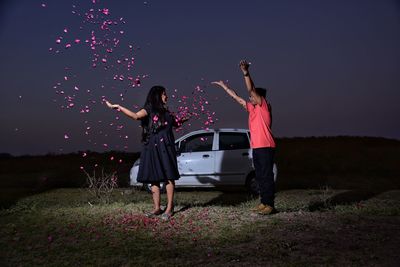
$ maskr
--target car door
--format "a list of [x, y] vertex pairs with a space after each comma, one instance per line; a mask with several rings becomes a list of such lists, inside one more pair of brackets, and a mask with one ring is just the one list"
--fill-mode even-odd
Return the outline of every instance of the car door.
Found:
[[252, 169], [252, 158], [248, 135], [246, 132], [219, 132], [219, 148], [216, 152], [215, 160], [216, 176], [222, 185], [244, 185], [246, 176]]
[[178, 149], [178, 167], [181, 178], [175, 183], [180, 186], [195, 186], [204, 187], [213, 186], [215, 183], [215, 170], [214, 165], [215, 155], [215, 151], [213, 151], [214, 133], [201, 133], [190, 136], [180, 141], [180, 145]]

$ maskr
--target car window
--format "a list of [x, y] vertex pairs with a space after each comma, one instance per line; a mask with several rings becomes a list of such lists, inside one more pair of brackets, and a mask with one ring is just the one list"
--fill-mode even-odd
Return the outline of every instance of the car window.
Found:
[[248, 137], [246, 133], [238, 133], [220, 132], [219, 135], [219, 150], [229, 150], [242, 149], [246, 149], [250, 148]]
[[180, 150], [178, 150], [182, 153], [189, 152], [195, 152], [210, 151], [212, 150], [213, 140], [213, 133], [208, 133], [204, 134], [200, 134], [188, 137], [188, 138], [181, 141]]

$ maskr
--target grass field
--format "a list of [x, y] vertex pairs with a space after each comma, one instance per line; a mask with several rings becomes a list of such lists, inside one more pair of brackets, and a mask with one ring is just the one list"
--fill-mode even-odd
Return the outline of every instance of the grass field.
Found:
[[[251, 197], [244, 191], [176, 191], [176, 215], [168, 222], [144, 216], [144, 212], [151, 209], [151, 196], [146, 192], [127, 187], [129, 169], [138, 154], [112, 152], [105, 154], [91, 153], [83, 160], [80, 154], [12, 157], [3, 154], [0, 160], [0, 266], [150, 266], [154, 265], [177, 266], [337, 266], [398, 266], [400, 241], [400, 166], [399, 162], [400, 142], [393, 139], [339, 137], [334, 138], [298, 138], [278, 140], [277, 162], [279, 170], [276, 206], [279, 212], [271, 216], [260, 216], [252, 214], [249, 209], [257, 204], [258, 200]], [[95, 165], [118, 172], [120, 188], [114, 191], [110, 204], [99, 203], [84, 187], [85, 177], [79, 167], [91, 168]], [[123, 160], [121, 164], [110, 160], [111, 156]]]
[[120, 189], [114, 193], [112, 203], [107, 205], [94, 203], [89, 194], [83, 189], [58, 189], [24, 198], [11, 208], [1, 212], [0, 226], [1, 266], [136, 266], [155, 265], [178, 266], [197, 265], [220, 266], [231, 265], [254, 266], [277, 265], [287, 266], [298, 265], [340, 265], [395, 266], [399, 261], [398, 248], [400, 244], [400, 191], [389, 191], [360, 200], [340, 203], [331, 201], [352, 192], [325, 188], [320, 190], [291, 190], [278, 192], [276, 202], [279, 213], [271, 216], [254, 215], [248, 210], [257, 204], [257, 200], [249, 198], [244, 192], [194, 191], [176, 193], [176, 213], [172, 220], [166, 222], [156, 218], [146, 218], [142, 212], [151, 209], [150, 195], [143, 191]]

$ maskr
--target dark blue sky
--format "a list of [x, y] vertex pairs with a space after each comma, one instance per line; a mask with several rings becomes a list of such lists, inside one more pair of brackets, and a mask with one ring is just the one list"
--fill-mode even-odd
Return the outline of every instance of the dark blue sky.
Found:
[[[237, 62], [244, 57], [252, 62], [251, 69], [256, 86], [268, 88], [268, 98], [273, 108], [273, 131], [276, 137], [349, 135], [360, 136], [375, 136], [400, 139], [399, 106], [400, 94], [400, 6], [398, 1], [347, 0], [339, 1], [206, 1], [121, 1], [99, 1], [95, 8], [108, 8], [114, 18], [123, 17], [126, 23], [122, 25], [121, 45], [134, 44], [135, 67], [131, 71], [132, 75], [150, 75], [142, 81], [142, 87], [128, 89], [112, 80], [112, 71], [93, 70], [90, 66], [91, 53], [85, 45], [71, 47], [56, 56], [47, 49], [56, 47], [55, 41], [67, 27], [71, 36], [78, 35], [81, 20], [70, 12], [76, 4], [76, 10], [86, 11], [93, 6], [91, 0], [71, 1], [49, 1], [22, 0], [18, 1], [2, 1], [0, 5], [0, 75], [1, 87], [0, 110], [0, 151], [15, 154], [41, 154], [49, 152], [59, 153], [84, 150], [122, 149], [127, 143], [129, 151], [138, 151], [140, 147], [140, 123], [121, 117], [118, 122], [125, 128], [117, 133], [109, 124], [113, 122], [116, 114], [98, 103], [101, 96], [134, 109], [132, 105], [142, 105], [148, 90], [152, 85], [161, 84], [168, 89], [172, 110], [177, 104], [171, 96], [176, 88], [179, 95], [189, 95], [198, 84], [202, 87], [209, 102], [209, 109], [216, 112], [217, 122], [213, 127], [247, 127], [247, 114], [218, 88], [209, 86], [210, 81], [224, 79], [242, 96], [248, 98]], [[97, 104], [91, 104], [91, 113], [81, 115], [77, 109], [65, 110], [60, 108], [60, 98], [52, 87], [66, 75], [74, 76], [62, 86], [78, 86], [81, 91], [89, 89]], [[87, 104], [88, 96], [76, 96], [76, 106]], [[91, 128], [90, 136], [85, 135], [83, 130], [89, 124]], [[196, 130], [200, 125], [193, 125], [185, 131]], [[124, 103], [118, 96], [124, 92]], [[66, 133], [70, 139], [63, 138]]]

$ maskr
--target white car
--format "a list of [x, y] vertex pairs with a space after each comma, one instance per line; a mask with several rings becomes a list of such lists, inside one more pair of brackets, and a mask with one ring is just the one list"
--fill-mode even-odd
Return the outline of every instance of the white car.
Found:
[[[252, 194], [258, 194], [259, 190], [257, 182], [255, 180], [255, 174], [252, 159], [252, 150], [250, 147], [250, 134], [248, 129], [210, 129], [191, 132], [181, 137], [176, 140], [177, 158], [178, 168], [181, 178], [176, 181], [176, 188], [188, 187], [193, 188], [201, 188], [225, 186], [237, 186], [246, 187]], [[137, 176], [139, 168], [140, 158], [134, 164], [130, 172], [130, 184], [133, 186], [143, 186], [150, 191], [150, 185], [144, 184], [137, 182]], [[275, 182], [277, 175], [277, 168], [275, 163], [273, 167]], [[164, 183], [160, 186], [164, 189]]]

